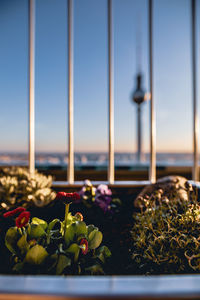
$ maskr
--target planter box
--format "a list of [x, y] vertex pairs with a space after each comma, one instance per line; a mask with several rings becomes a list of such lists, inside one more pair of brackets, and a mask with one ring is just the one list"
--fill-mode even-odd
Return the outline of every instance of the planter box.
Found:
[[200, 299], [200, 275], [180, 275], [178, 276], [151, 276], [147, 277], [143, 276], [117, 277], [118, 276], [92, 277], [66, 277], [44, 276], [0, 276], [0, 299], [37, 299], [65, 299], [117, 299], [143, 299]]
[[[7, 275], [0, 275], [0, 300], [5, 299], [5, 300], [42, 299], [40, 300], [49, 299], [121, 299], [200, 299], [200, 275], [171, 275], [149, 276], [142, 276], [138, 275], [130, 276], [75, 276], [68, 276], [64, 277], [58, 276], [21, 276], [17, 275], [13, 276]], [[119, 188], [118, 193], [123, 195], [125, 191], [127, 195], [136, 195], [141, 188], [135, 189]]]

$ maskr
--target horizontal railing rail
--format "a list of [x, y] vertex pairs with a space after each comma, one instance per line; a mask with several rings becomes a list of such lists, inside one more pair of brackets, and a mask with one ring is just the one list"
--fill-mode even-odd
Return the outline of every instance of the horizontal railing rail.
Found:
[[118, 299], [141, 299], [145, 300], [170, 299], [200, 299], [200, 275], [196, 274], [194, 275], [170, 275], [148, 276], [81, 276], [77, 277], [65, 276], [0, 276], [0, 299], [35, 299], [57, 299], [55, 300], [62, 299], [111, 299], [109, 300]]

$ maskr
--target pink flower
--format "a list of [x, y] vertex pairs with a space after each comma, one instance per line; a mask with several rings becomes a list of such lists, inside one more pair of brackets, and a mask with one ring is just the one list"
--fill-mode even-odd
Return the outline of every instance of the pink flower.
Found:
[[97, 187], [95, 201], [96, 205], [97, 205], [105, 212], [109, 211], [111, 207], [110, 205], [112, 201], [112, 192], [108, 187], [107, 185], [102, 184]]
[[112, 191], [109, 189], [107, 185], [101, 184], [97, 187], [97, 192], [96, 190], [97, 194], [112, 196], [110, 195], [112, 195]]

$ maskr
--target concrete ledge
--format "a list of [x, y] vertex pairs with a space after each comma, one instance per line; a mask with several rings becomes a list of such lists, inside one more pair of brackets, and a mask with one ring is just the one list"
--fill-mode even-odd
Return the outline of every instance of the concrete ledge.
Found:
[[[71, 277], [45, 276], [0, 276], [0, 299], [6, 295], [6, 299], [13, 299], [12, 294], [17, 300], [19, 296], [23, 299], [20, 295], [32, 295], [32, 299], [34, 295], [42, 295], [61, 297], [65, 297], [65, 299], [76, 298], [74, 299], [87, 298], [115, 298], [117, 297], [123, 299], [127, 298], [138, 299], [156, 299], [160, 298], [165, 299], [171, 298], [182, 299], [191, 299], [200, 298], [200, 275], [177, 275], [179, 276], [170, 275], [168, 276], [151, 276], [147, 277], [143, 276], [127, 276], [121, 277], [113, 276], [105, 276]], [[39, 298], [44, 299], [42, 296]]]

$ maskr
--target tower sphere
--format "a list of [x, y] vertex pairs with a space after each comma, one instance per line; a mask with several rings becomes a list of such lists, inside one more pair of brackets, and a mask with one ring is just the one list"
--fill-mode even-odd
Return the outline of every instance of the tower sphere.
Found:
[[134, 90], [132, 98], [133, 102], [137, 103], [138, 105], [144, 102], [145, 100], [145, 93], [141, 86], [142, 76], [143, 75], [139, 74], [137, 76], [137, 83], [135, 91]]

